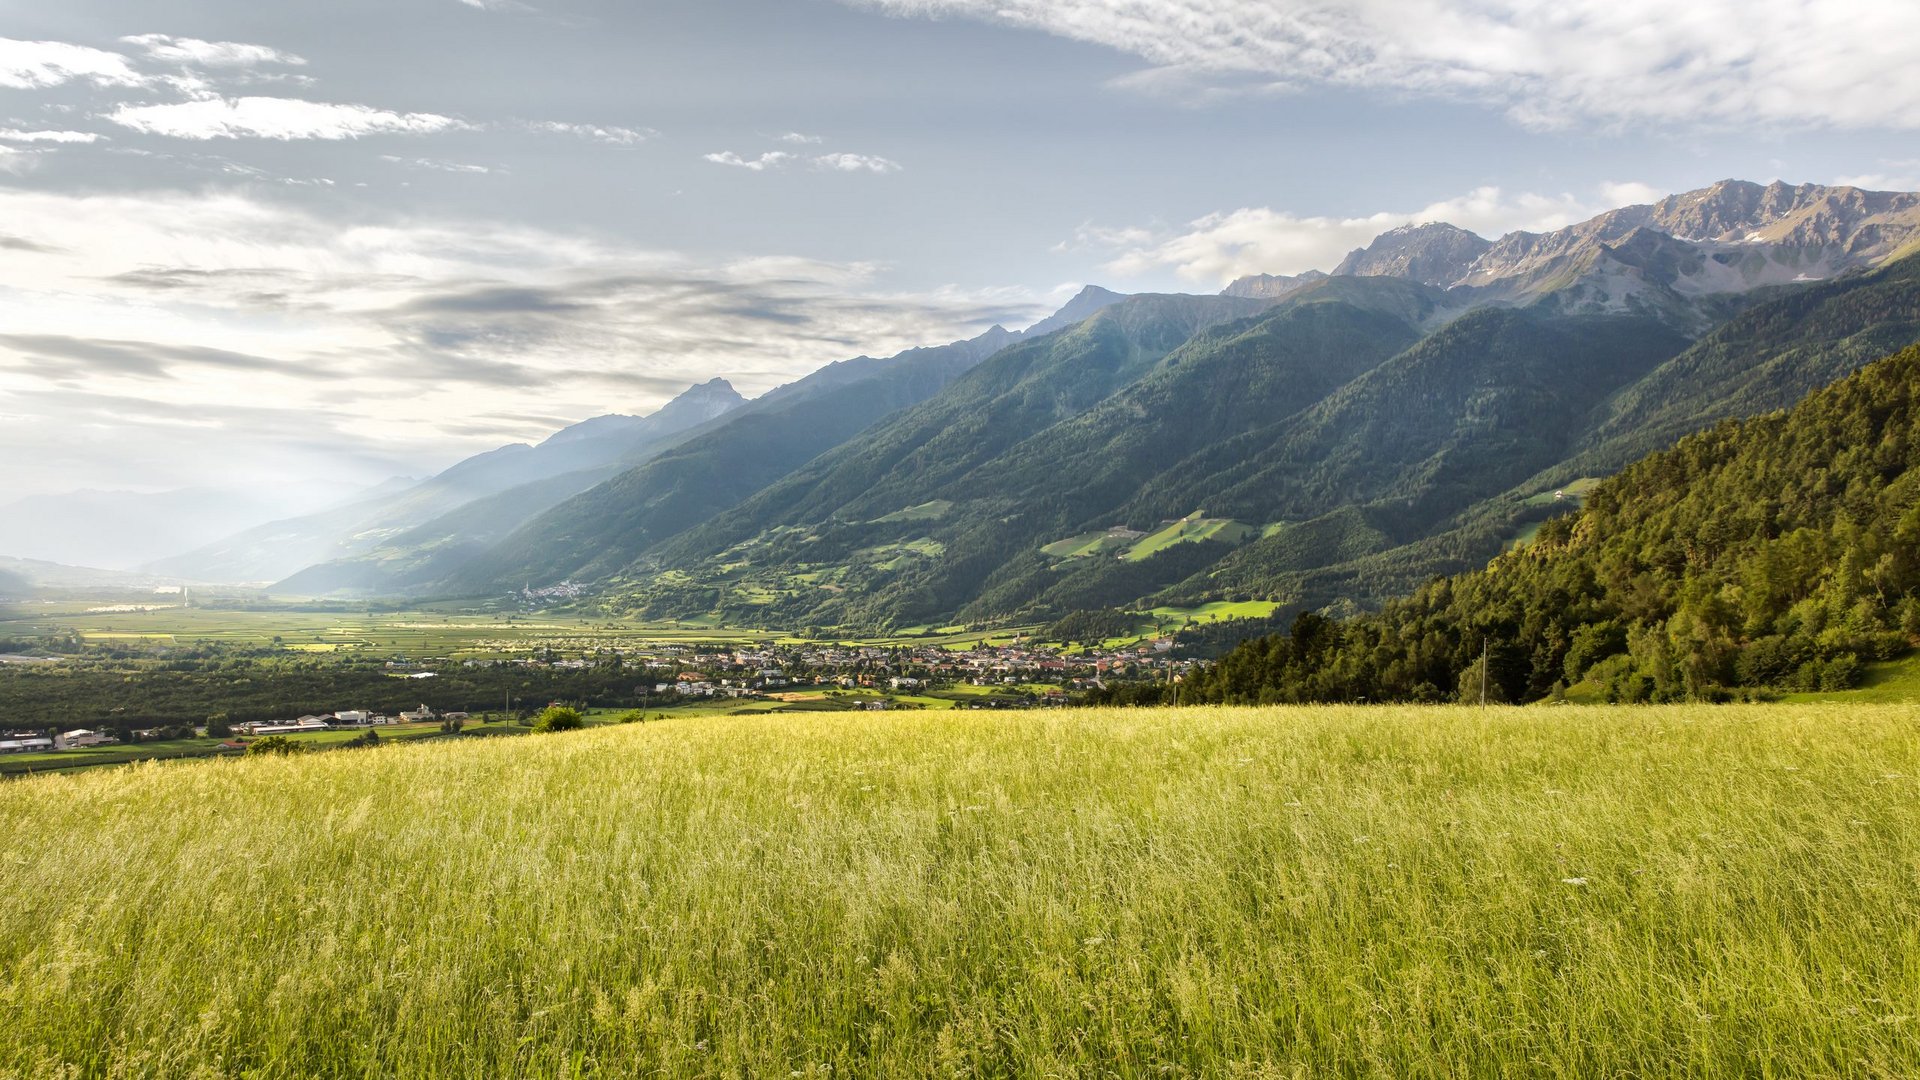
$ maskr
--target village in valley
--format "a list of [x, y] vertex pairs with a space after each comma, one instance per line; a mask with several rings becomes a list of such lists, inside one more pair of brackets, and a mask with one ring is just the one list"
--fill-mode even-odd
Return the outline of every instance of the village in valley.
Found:
[[[443, 656], [387, 658], [376, 665], [386, 687], [404, 681], [415, 708], [373, 708], [366, 693], [283, 715], [209, 718], [203, 723], [114, 721], [42, 727], [28, 716], [0, 716], [0, 769], [9, 772], [115, 763], [158, 757], [197, 757], [244, 753], [263, 740], [314, 748], [369, 746], [384, 741], [522, 733], [541, 709], [557, 705], [578, 706], [589, 724], [740, 713], [918, 710], [998, 710], [1061, 707], [1080, 703], [1117, 685], [1178, 682], [1199, 662], [1166, 636], [1096, 647], [1038, 643], [1016, 634], [1011, 640], [901, 644], [801, 642], [617, 641], [550, 637], [534, 648], [507, 648], [500, 642]], [[475, 681], [510, 688], [481, 700]], [[154, 655], [165, 657], [177, 651], [159, 646]], [[538, 695], [513, 688], [538, 685]]]

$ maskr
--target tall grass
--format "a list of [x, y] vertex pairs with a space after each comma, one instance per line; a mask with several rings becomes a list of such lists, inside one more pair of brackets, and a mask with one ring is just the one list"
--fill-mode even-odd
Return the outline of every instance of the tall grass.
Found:
[[739, 717], [608, 728], [557, 736], [307, 756], [153, 765], [0, 784], [0, 1075], [11, 1076], [1381, 1076], [1920, 1076], [1920, 724], [1909, 707], [1801, 707], [1506, 710], [1359, 708]]

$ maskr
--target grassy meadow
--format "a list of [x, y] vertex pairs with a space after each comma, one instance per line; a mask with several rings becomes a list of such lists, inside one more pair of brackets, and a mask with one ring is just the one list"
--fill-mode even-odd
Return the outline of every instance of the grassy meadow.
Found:
[[278, 758], [156, 764], [0, 783], [0, 1076], [1207, 1076], [1912, 1077], [1920, 1071], [1920, 718], [1911, 705], [1739, 707], [1366, 708], [843, 714], [692, 718], [563, 734]]

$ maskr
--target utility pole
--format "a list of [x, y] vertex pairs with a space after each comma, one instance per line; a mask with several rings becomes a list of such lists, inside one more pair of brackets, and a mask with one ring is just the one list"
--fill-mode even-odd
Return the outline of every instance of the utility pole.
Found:
[[1483, 650], [1480, 695], [1480, 703], [1483, 708], [1487, 702], [1487, 684], [1489, 648], [1487, 639], [1483, 636]]

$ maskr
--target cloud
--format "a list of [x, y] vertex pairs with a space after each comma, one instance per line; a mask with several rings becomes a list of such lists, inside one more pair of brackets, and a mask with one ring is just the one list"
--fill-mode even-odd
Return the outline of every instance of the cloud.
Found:
[[1331, 270], [1350, 250], [1367, 246], [1377, 235], [1400, 225], [1444, 221], [1491, 238], [1519, 229], [1542, 231], [1565, 227], [1622, 204], [1615, 199], [1628, 194], [1633, 202], [1652, 189], [1640, 184], [1611, 184], [1604, 187], [1599, 205], [1572, 195], [1507, 194], [1497, 187], [1485, 187], [1408, 212], [1382, 212], [1358, 217], [1300, 216], [1267, 208], [1245, 208], [1208, 215], [1175, 232], [1134, 227], [1117, 229], [1083, 226], [1068, 249], [1106, 246], [1116, 252], [1106, 269], [1124, 276], [1137, 276], [1168, 267], [1185, 280], [1220, 285], [1244, 275], [1263, 273], [1296, 274], [1310, 269]]
[[808, 157], [785, 151], [770, 151], [753, 158], [745, 158], [733, 151], [705, 154], [702, 159], [713, 163], [760, 172], [780, 169], [794, 164], [805, 163], [824, 171], [890, 173], [902, 170], [899, 163], [883, 157], [850, 153], [831, 153]]
[[1867, 190], [1888, 191], [1911, 191], [1920, 190], [1920, 160], [1882, 160], [1874, 172], [1845, 175], [1836, 178], [1833, 183], [1839, 186], [1851, 186]]
[[702, 159], [717, 164], [757, 171], [762, 171], [779, 168], [795, 160], [797, 155], [782, 151], [774, 151], [765, 153], [754, 159], [746, 159], [731, 151], [707, 153]]
[[571, 135], [611, 145], [636, 145], [658, 136], [659, 132], [649, 129], [550, 121], [528, 122], [525, 129], [537, 133]]
[[810, 145], [816, 145], [824, 142], [824, 137], [796, 132], [790, 132], [779, 136], [778, 141], [791, 144]]
[[1920, 39], [1920, 4], [1814, 0], [1556, 0], [1125, 0], [843, 0], [901, 16], [963, 16], [1094, 43], [1138, 56], [1153, 67], [1135, 80], [1166, 85], [1271, 92], [1316, 85], [1481, 102], [1503, 109], [1515, 121], [1530, 128], [1659, 126], [1680, 129], [1701, 127], [1920, 128], [1920, 68], [1911, 63], [1911, 42]]
[[0, 129], [0, 141], [11, 142], [43, 143], [88, 144], [104, 138], [96, 133], [60, 130], [27, 131], [15, 129]]
[[24, 149], [0, 144], [0, 173], [19, 175], [26, 173], [38, 166], [43, 156], [50, 151], [39, 149]]
[[380, 160], [413, 168], [455, 173], [476, 174], [488, 174], [495, 171], [492, 167], [474, 164], [426, 158], [417, 158], [409, 159], [393, 155], [380, 155]]
[[[239, 465], [321, 476], [338, 464], [325, 448], [333, 442], [378, 461], [444, 461], [529, 435], [524, 423], [480, 420], [492, 413], [582, 418], [611, 411], [644, 413], [691, 384], [723, 374], [751, 395], [832, 362], [973, 336], [993, 323], [1024, 324], [1044, 314], [1042, 299], [1020, 290], [891, 290], [879, 284], [883, 266], [779, 256], [709, 260], [497, 220], [342, 218], [232, 191], [86, 195], [0, 187], [1, 248], [23, 252], [0, 262], [0, 414], [32, 416], [32, 424], [0, 424], [0, 460], [23, 460], [64, 430], [100, 456], [63, 455], [49, 488], [111, 473], [117, 456], [170, 482]], [[326, 407], [324, 418], [234, 419], [223, 409], [232, 402], [297, 402]]]
[[0, 250], [5, 250], [41, 254], [49, 254], [58, 253], [61, 249], [51, 247], [15, 236], [0, 235]]
[[179, 367], [209, 367], [234, 371], [266, 372], [302, 379], [325, 380], [344, 378], [345, 372], [224, 350], [197, 346], [39, 334], [0, 334], [0, 346], [54, 363], [54, 369], [80, 378], [115, 374], [146, 378], [174, 378]]
[[0, 38], [0, 87], [35, 89], [57, 86], [74, 81], [86, 81], [97, 85], [129, 87], [143, 85], [146, 81], [123, 54], [68, 43]]
[[877, 173], [888, 173], [900, 171], [901, 167], [897, 162], [882, 157], [848, 153], [830, 153], [814, 158], [813, 162], [818, 167], [831, 170], [849, 172], [867, 171]]
[[310, 139], [335, 140], [382, 134], [424, 134], [464, 128], [463, 122], [431, 113], [401, 113], [353, 104], [330, 104], [288, 98], [244, 97], [235, 99], [210, 99], [158, 105], [123, 105], [104, 117], [112, 122], [145, 133], [201, 140], [248, 137], [281, 140]]
[[266, 46], [233, 42], [212, 42], [191, 38], [180, 38], [157, 33], [121, 37], [120, 42], [141, 47], [151, 59], [189, 66], [221, 68], [243, 68], [266, 64], [290, 65], [297, 66], [306, 64], [305, 58]]
[[1602, 201], [1609, 208], [1651, 204], [1659, 201], [1670, 194], [1649, 184], [1638, 182], [1606, 182], [1600, 185], [1599, 190]]

